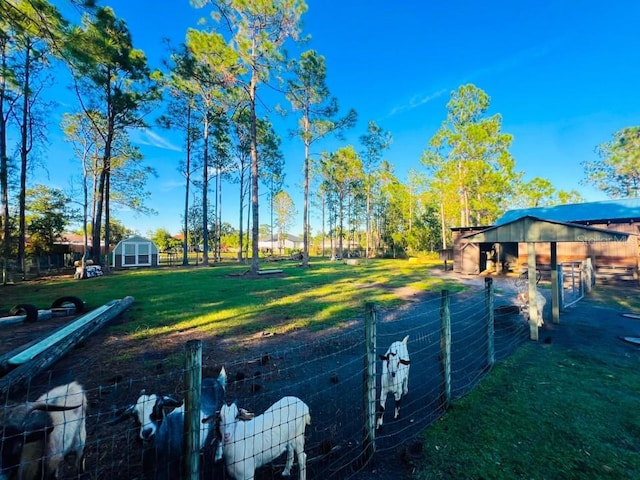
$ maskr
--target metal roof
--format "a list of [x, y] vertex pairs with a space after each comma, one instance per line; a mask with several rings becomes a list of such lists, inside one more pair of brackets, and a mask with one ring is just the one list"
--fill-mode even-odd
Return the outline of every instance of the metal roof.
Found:
[[488, 228], [482, 231], [463, 236], [461, 240], [474, 243], [541, 242], [626, 242], [630, 234], [628, 233], [585, 226], [581, 225], [538, 218], [529, 215], [515, 219], [510, 222]]
[[496, 226], [503, 225], [525, 216], [531, 216], [548, 220], [552, 220], [564, 222], [596, 223], [602, 221], [621, 221], [640, 220], [640, 198], [628, 198], [623, 199], [552, 206], [522, 209], [509, 210], [495, 222]]

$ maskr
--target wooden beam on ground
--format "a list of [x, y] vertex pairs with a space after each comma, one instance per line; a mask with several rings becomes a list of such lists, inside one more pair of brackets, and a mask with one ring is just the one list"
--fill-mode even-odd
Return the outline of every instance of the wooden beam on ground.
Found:
[[258, 271], [258, 275], [262, 275], [273, 274], [281, 273], [284, 272], [280, 269], [271, 269], [269, 270], [260, 270]]
[[35, 344], [12, 357], [7, 360], [8, 365], [21, 365], [31, 360], [36, 356], [43, 352], [77, 330], [79, 330], [100, 315], [112, 308], [115, 304], [111, 303], [102, 306], [84, 315], [72, 322], [56, 331]]
[[12, 388], [18, 387], [30, 380], [62, 358], [80, 343], [126, 310], [134, 301], [133, 297], [129, 296], [122, 299], [109, 302], [110, 308], [104, 309], [96, 316], [77, 329], [69, 333], [31, 359], [13, 369], [0, 380], [0, 393], [5, 394]]

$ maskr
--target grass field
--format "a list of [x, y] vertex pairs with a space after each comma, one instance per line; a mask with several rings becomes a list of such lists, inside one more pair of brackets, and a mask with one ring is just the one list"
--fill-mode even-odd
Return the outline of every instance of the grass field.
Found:
[[125, 328], [136, 340], [177, 330], [197, 329], [218, 334], [247, 334], [265, 330], [281, 333], [301, 328], [315, 330], [338, 326], [346, 320], [362, 316], [365, 302], [374, 302], [381, 307], [390, 307], [403, 302], [393, 289], [410, 286], [418, 291], [462, 288], [451, 281], [446, 281], [429, 275], [429, 268], [439, 268], [441, 263], [434, 260], [411, 262], [404, 260], [372, 260], [356, 266], [349, 266], [342, 263], [312, 259], [312, 269], [302, 269], [294, 262], [265, 263], [262, 268], [283, 270], [283, 275], [264, 275], [257, 278], [247, 278], [247, 265], [224, 263], [208, 267], [180, 267], [126, 271], [117, 271], [109, 275], [80, 281], [68, 277], [43, 279], [0, 288], [0, 311], [6, 311], [18, 303], [28, 303], [40, 308], [48, 308], [57, 297], [71, 295], [81, 298], [93, 309], [111, 300], [131, 296], [135, 298], [135, 317]]
[[[414, 479], [640, 479], [640, 372], [638, 368], [640, 352], [636, 347], [615, 349], [599, 346], [595, 345], [578, 348], [568, 348], [556, 344], [528, 343], [505, 362], [496, 367], [469, 396], [455, 402], [446, 415], [423, 433], [423, 457], [415, 466]], [[640, 299], [635, 288], [597, 286], [584, 301], [596, 309], [600, 305], [621, 311], [640, 312]]]

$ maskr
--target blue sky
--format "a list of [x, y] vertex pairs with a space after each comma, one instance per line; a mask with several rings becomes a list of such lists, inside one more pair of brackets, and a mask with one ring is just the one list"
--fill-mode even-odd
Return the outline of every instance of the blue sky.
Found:
[[[347, 133], [345, 142], [328, 141], [315, 145], [315, 153], [349, 143], [360, 149], [358, 140], [370, 119], [392, 134], [394, 141], [383, 157], [394, 165], [396, 174], [402, 181], [410, 168], [421, 169], [420, 156], [445, 117], [450, 93], [462, 84], [473, 83], [491, 96], [490, 114], [501, 113], [504, 131], [514, 135], [512, 150], [517, 170], [525, 172], [525, 180], [538, 176], [547, 178], [559, 189], [580, 191], [587, 201], [604, 200], [604, 194], [579, 182], [585, 177], [580, 162], [597, 159], [594, 149], [622, 127], [640, 125], [640, 27], [640, 2], [633, 0], [594, 1], [590, 0], [493, 1], [485, 2], [460, 1], [434, 2], [419, 0], [309, 0], [303, 31], [312, 37], [304, 46], [288, 46], [292, 55], [312, 47], [326, 58], [329, 88], [344, 111], [354, 107], [359, 116], [358, 125]], [[182, 155], [180, 137], [154, 127], [136, 137], [148, 163], [156, 168], [159, 176], [147, 184], [152, 194], [149, 205], [161, 213], [156, 216], [140, 216], [121, 210], [115, 216], [143, 235], [161, 226], [176, 234], [180, 229], [184, 187], [176, 168]], [[169, 37], [175, 46], [183, 41], [187, 27], [197, 27], [197, 20], [209, 11], [193, 9], [187, 0], [108, 0], [101, 3], [112, 7], [128, 24], [136, 47], [145, 51], [152, 67], [160, 67], [160, 61], [168, 55], [163, 39]], [[299, 220], [291, 233], [301, 233], [302, 213], [301, 189], [303, 149], [299, 140], [288, 138], [295, 121], [293, 115], [276, 123], [283, 145], [287, 172], [286, 189], [298, 204]], [[51, 142], [47, 182], [67, 189], [69, 173], [78, 163], [60, 141], [58, 117], [50, 121], [49, 137]], [[236, 226], [236, 185], [223, 185], [223, 219]], [[65, 13], [70, 12], [67, 0], [55, 2]], [[261, 223], [268, 223], [268, 211], [261, 208]], [[312, 226], [318, 230], [319, 217], [312, 211]], [[57, 99], [66, 98], [63, 93], [53, 93]], [[38, 171], [38, 178], [45, 178], [46, 172]], [[59, 111], [69, 106], [62, 100]], [[277, 99], [284, 106], [288, 105], [284, 98]]]

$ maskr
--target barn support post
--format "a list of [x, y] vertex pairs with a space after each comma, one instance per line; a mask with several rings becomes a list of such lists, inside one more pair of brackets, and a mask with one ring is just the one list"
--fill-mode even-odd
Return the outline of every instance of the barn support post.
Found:
[[200, 480], [200, 457], [199, 453], [200, 439], [200, 422], [202, 371], [202, 340], [191, 340], [186, 343], [185, 361], [185, 365], [184, 436], [183, 474], [182, 478], [188, 480]]
[[528, 258], [528, 280], [529, 306], [528, 304], [529, 314], [530, 340], [538, 341], [538, 319], [542, 312], [538, 312], [536, 299], [537, 293], [537, 276], [536, 259], [535, 242], [527, 242]]
[[485, 295], [487, 314], [486, 334], [487, 336], [487, 367], [491, 368], [495, 362], [494, 333], [494, 301], [493, 278], [485, 278]]
[[447, 410], [451, 402], [451, 328], [450, 305], [450, 298], [447, 290], [443, 290], [441, 296], [440, 318], [441, 322], [440, 357], [441, 384], [440, 401], [440, 406], [442, 410]]
[[375, 452], [376, 448], [375, 442], [376, 406], [376, 333], [377, 311], [374, 303], [367, 302], [365, 305], [365, 338], [364, 377], [364, 410], [365, 414], [363, 448], [363, 453], [365, 462], [369, 460]]
[[551, 301], [552, 319], [552, 323], [557, 324], [561, 323], [559, 314], [560, 310], [560, 292], [562, 285], [559, 281], [558, 271], [557, 252], [557, 242], [550, 242], [550, 265], [552, 296]]

